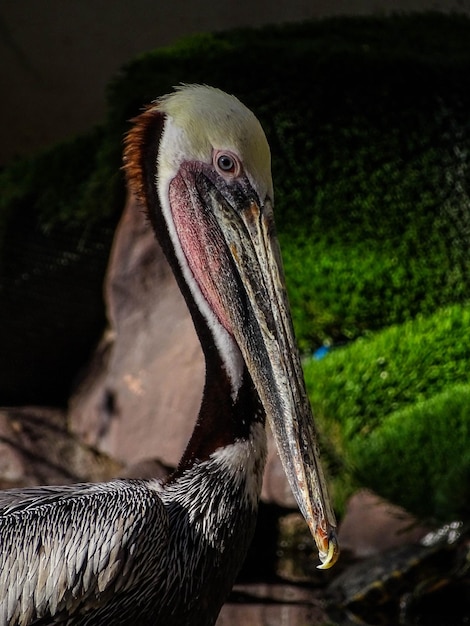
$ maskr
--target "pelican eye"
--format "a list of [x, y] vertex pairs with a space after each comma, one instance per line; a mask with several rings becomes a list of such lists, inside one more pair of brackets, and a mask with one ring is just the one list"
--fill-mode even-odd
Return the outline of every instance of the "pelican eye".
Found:
[[217, 163], [220, 169], [226, 172], [232, 172], [235, 168], [235, 164], [232, 158], [228, 155], [221, 155], [218, 159]]
[[239, 159], [235, 155], [225, 151], [217, 151], [214, 156], [213, 162], [217, 170], [223, 175], [228, 175], [234, 177], [238, 176], [241, 172], [241, 165]]

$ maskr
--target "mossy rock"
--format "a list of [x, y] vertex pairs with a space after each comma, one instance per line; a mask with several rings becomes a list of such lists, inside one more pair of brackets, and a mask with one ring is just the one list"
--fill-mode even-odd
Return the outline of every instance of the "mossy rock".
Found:
[[430, 398], [411, 405], [390, 415], [369, 436], [353, 438], [350, 449], [351, 461], [359, 480], [367, 482], [369, 487], [382, 493], [406, 509], [414, 512], [419, 518], [443, 521], [470, 519], [470, 384], [449, 386], [445, 391]]
[[470, 398], [469, 376], [470, 366], [470, 309], [467, 305], [441, 309], [434, 315], [391, 327], [331, 353], [319, 361], [311, 360], [304, 365], [311, 399], [324, 438], [339, 509], [343, 508], [345, 499], [356, 487], [366, 487], [422, 518], [446, 521], [459, 517], [468, 519], [469, 484]]

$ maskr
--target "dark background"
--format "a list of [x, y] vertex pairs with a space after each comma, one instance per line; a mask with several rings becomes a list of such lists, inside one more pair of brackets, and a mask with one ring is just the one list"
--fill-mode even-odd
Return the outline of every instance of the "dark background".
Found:
[[25, 155], [74, 134], [87, 130], [104, 117], [106, 86], [122, 65], [137, 55], [159, 46], [170, 44], [186, 34], [223, 30], [239, 26], [252, 26], [336, 15], [359, 15], [436, 10], [470, 13], [470, 0], [279, 0], [226, 0], [220, 3], [209, 0], [177, 0], [172, 2], [149, 0], [67, 0], [1, 0], [0, 5], [0, 114], [2, 130], [0, 144], [0, 164], [7, 163], [14, 155]]

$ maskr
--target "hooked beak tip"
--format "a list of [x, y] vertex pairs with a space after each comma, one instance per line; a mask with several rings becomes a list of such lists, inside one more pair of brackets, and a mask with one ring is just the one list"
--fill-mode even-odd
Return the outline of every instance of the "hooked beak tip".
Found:
[[335, 564], [339, 557], [340, 552], [338, 540], [335, 531], [331, 530], [327, 540], [327, 549], [320, 553], [320, 559], [322, 563], [316, 567], [319, 569], [329, 569]]

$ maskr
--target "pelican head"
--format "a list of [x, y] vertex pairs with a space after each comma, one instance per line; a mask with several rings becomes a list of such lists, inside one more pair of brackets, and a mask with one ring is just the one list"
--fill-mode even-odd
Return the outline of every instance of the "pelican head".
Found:
[[269, 146], [259, 121], [236, 97], [207, 86], [188, 85], [157, 101], [138, 118], [125, 152], [125, 164], [131, 188], [144, 200], [161, 242], [174, 268], [194, 316], [199, 317], [211, 336], [211, 342], [201, 341], [206, 354], [215, 346], [230, 383], [232, 399], [236, 399], [247, 369], [272, 429], [283, 465], [295, 497], [315, 539], [323, 569], [332, 566], [339, 554], [335, 529], [336, 525], [319, 459], [318, 440], [306, 391], [286, 293], [284, 276], [273, 216], [273, 191]]

